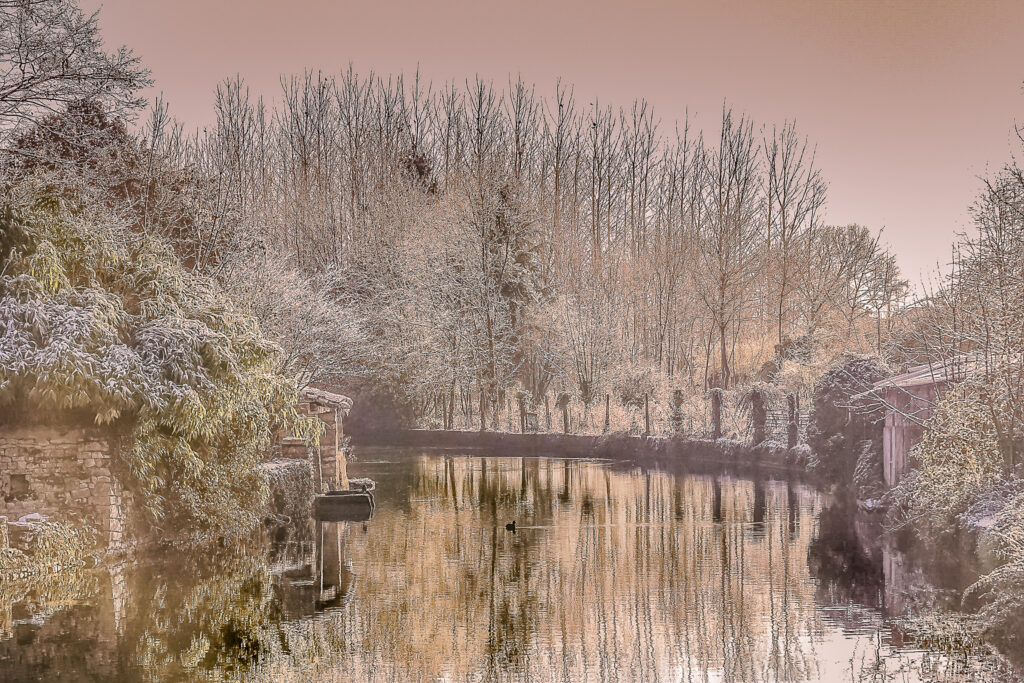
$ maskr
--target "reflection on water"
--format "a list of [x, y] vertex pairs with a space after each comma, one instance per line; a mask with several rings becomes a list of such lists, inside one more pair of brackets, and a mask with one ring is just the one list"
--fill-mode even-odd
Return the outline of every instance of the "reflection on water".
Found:
[[350, 465], [350, 474], [378, 480], [376, 516], [367, 523], [323, 523], [278, 531], [240, 546], [184, 556], [160, 557], [29, 585], [0, 586], [0, 680], [486, 680], [683, 680], [687, 681], [976, 680], [986, 662], [972, 656], [905, 650], [884, 616], [904, 609], [909, 577], [905, 562], [877, 543], [878, 533], [810, 489], [784, 482], [613, 468], [599, 462], [423, 455], [387, 450]]

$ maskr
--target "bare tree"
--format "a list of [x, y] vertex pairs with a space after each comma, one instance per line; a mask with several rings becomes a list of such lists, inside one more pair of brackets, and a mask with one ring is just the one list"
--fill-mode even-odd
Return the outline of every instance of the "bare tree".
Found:
[[718, 148], [705, 153], [704, 160], [706, 179], [703, 219], [698, 229], [700, 267], [695, 280], [695, 286], [716, 330], [719, 356], [718, 377], [721, 387], [728, 387], [730, 379], [730, 330], [737, 332], [742, 323], [749, 296], [749, 286], [754, 277], [754, 262], [758, 255], [761, 231], [761, 221], [758, 179], [758, 161], [754, 146], [753, 125], [745, 116], [735, 117], [732, 111], [723, 107], [721, 135]]
[[806, 137], [801, 141], [796, 132], [795, 123], [787, 122], [781, 128], [773, 127], [771, 134], [764, 136], [763, 143], [766, 165], [765, 191], [766, 211], [766, 242], [773, 259], [772, 269], [777, 327], [778, 353], [783, 353], [787, 310], [792, 304], [789, 299], [794, 287], [794, 271], [799, 241], [803, 233], [815, 226], [823, 207], [826, 187], [819, 171], [815, 165], [814, 150], [810, 149]]
[[138, 58], [123, 46], [110, 54], [104, 50], [97, 23], [98, 13], [84, 14], [73, 0], [0, 0], [0, 146], [4, 146], [15, 130], [38, 123], [48, 115], [61, 114], [71, 105], [83, 101], [92, 101], [100, 104], [108, 115], [127, 116], [145, 104], [137, 92], [151, 83], [148, 71], [141, 67]]

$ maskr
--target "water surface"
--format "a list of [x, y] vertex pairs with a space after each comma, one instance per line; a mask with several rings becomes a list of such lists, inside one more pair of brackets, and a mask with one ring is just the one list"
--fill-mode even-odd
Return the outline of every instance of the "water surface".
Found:
[[164, 553], [28, 585], [0, 586], [0, 680], [243, 680], [836, 681], [998, 680], [991, 661], [962, 646], [949, 651], [916, 648], [893, 618], [911, 609], [910, 597], [927, 592], [938, 604], [956, 592], [926, 585], [911, 561], [879, 541], [880, 528], [802, 484], [736, 476], [721, 472], [667, 472], [556, 458], [501, 458], [371, 449], [350, 465], [350, 474], [378, 481], [376, 512], [368, 523], [307, 523], [268, 531], [244, 544], [188, 554]]

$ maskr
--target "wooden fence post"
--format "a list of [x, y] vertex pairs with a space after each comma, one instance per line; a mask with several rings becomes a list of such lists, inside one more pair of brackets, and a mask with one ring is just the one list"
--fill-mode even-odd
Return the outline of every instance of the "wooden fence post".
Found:
[[526, 433], [527, 420], [526, 397], [525, 392], [520, 391], [517, 394], [520, 422], [520, 429], [521, 433]]
[[649, 400], [648, 395], [645, 391], [644, 396], [645, 422], [645, 436], [650, 436], [651, 431], [650, 428]]
[[753, 445], [758, 445], [765, 441], [766, 435], [766, 430], [767, 412], [765, 402], [765, 394], [763, 389], [759, 386], [755, 385], [750, 391], [750, 399], [751, 417], [753, 425], [753, 434], [752, 441]]
[[479, 408], [481, 424], [480, 425], [480, 431], [482, 432], [486, 431], [486, 396], [485, 391], [481, 388], [479, 403]]
[[710, 396], [711, 401], [712, 437], [716, 440], [720, 439], [722, 435], [721, 422], [722, 394], [722, 390], [718, 387], [711, 389]]

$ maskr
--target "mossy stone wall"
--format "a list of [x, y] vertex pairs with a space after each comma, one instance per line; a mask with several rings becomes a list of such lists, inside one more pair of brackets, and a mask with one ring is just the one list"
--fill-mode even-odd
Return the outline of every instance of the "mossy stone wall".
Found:
[[88, 525], [96, 531], [101, 549], [114, 551], [124, 549], [127, 539], [128, 507], [124, 493], [112, 471], [112, 463], [116, 449], [116, 440], [111, 436], [88, 429], [39, 426], [23, 427], [0, 426], [0, 516], [6, 516], [11, 523], [28, 514], [39, 513], [56, 520]]

